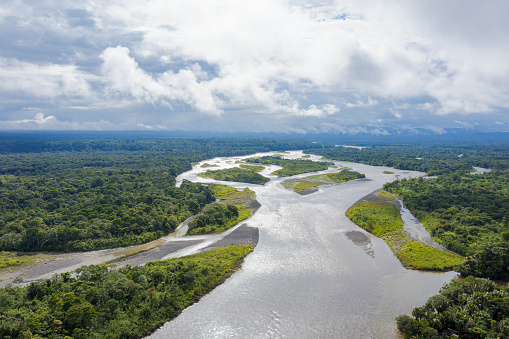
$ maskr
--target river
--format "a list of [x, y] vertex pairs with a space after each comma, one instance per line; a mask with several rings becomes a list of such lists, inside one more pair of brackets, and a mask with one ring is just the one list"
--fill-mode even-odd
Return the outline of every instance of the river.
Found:
[[[265, 170], [262, 174], [272, 178], [265, 186], [234, 183], [226, 183], [238, 188], [249, 187], [255, 191], [262, 206], [246, 223], [259, 228], [260, 234], [258, 245], [246, 259], [241, 269], [224, 283], [153, 334], [149, 338], [382, 338], [399, 338], [394, 320], [397, 315], [411, 312], [414, 307], [424, 304], [427, 299], [438, 292], [442, 285], [456, 276], [455, 272], [441, 273], [418, 272], [404, 269], [383, 241], [363, 231], [345, 216], [345, 211], [359, 199], [397, 178], [421, 177], [424, 173], [350, 163], [337, 162], [337, 166], [345, 166], [365, 174], [368, 181], [357, 181], [320, 188], [318, 192], [302, 196], [283, 188], [281, 182], [289, 178], [278, 178], [269, 174], [277, 167]], [[364, 246], [357, 246], [345, 233], [359, 230], [370, 238], [369, 250]], [[206, 182], [215, 182], [195, 175], [206, 170], [198, 165], [176, 179]], [[215, 169], [235, 166], [235, 161], [246, 157], [212, 159], [205, 162], [218, 165]], [[301, 158], [302, 152], [284, 153], [286, 158]], [[200, 246], [185, 249], [177, 255], [195, 253]], [[291, 178], [303, 177], [310, 174], [303, 174]], [[388, 169], [394, 174], [384, 174]], [[311, 160], [320, 159], [312, 155]]]

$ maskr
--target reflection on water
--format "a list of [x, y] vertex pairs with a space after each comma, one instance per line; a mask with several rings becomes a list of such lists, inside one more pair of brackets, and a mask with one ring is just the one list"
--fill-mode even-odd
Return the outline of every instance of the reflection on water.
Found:
[[[415, 307], [421, 305], [445, 283], [455, 276], [453, 272], [442, 274], [411, 271], [404, 269], [383, 241], [370, 235], [366, 244], [354, 243], [348, 235], [361, 230], [345, 216], [345, 211], [360, 198], [382, 187], [383, 183], [396, 177], [417, 177], [424, 173], [394, 170], [392, 175], [382, 174], [387, 168], [348, 163], [340, 163], [366, 175], [371, 181], [341, 184], [319, 189], [318, 193], [302, 196], [280, 186], [283, 179], [274, 177], [264, 186], [234, 183], [237, 188], [249, 187], [255, 191], [262, 206], [247, 224], [260, 228], [259, 246], [246, 258], [242, 269], [198, 303], [188, 308], [178, 317], [165, 325], [150, 337], [157, 338], [397, 338], [394, 319], [397, 315], [410, 312]], [[195, 181], [213, 182], [195, 175], [202, 170], [199, 166], [177, 178]], [[292, 151], [287, 157], [299, 158], [303, 154]], [[366, 255], [365, 247], [369, 245], [375, 256]], [[215, 164], [226, 166], [224, 159], [214, 159]], [[229, 161], [233, 163], [239, 158], [234, 158]]]

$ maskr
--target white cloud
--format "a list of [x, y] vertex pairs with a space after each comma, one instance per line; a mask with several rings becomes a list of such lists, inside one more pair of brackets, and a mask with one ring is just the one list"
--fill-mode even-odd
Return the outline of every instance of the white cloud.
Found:
[[46, 116], [42, 113], [37, 113], [32, 118], [28, 118], [16, 120], [0, 120], [0, 129], [7, 130], [5, 129], [22, 130], [120, 130], [132, 128], [134, 126], [129, 123], [116, 124], [102, 119], [95, 121], [61, 121], [52, 115]]
[[94, 76], [81, 71], [74, 65], [37, 64], [19, 61], [14, 59], [9, 59], [0, 57], [0, 91], [13, 93], [20, 92], [34, 97], [53, 98], [61, 96], [72, 97], [86, 97], [91, 95], [91, 89], [88, 81], [97, 78]]
[[[12, 105], [12, 100], [26, 101], [26, 106], [42, 107], [41, 103], [52, 105], [50, 109], [72, 108], [73, 111], [127, 109], [115, 118], [119, 121], [132, 121], [156, 109], [160, 122], [184, 112], [192, 115], [198, 112], [212, 117], [227, 117], [234, 113], [252, 118], [262, 116], [283, 125], [286, 120], [295, 130], [328, 127], [340, 124], [333, 118], [341, 116], [341, 123], [369, 123], [373, 118], [392, 118], [392, 120], [419, 119], [428, 114], [421, 127], [437, 117], [483, 114], [501, 120], [509, 108], [509, 24], [504, 15], [509, 11], [509, 1], [491, 0], [486, 2], [452, 0], [447, 2], [432, 0], [422, 2], [344, 0], [327, 2], [261, 0], [257, 1], [210, 0], [87, 0], [84, 4], [66, 0], [19, 1], [0, 4], [0, 28], [4, 33], [0, 43], [6, 47], [0, 51], [0, 104]], [[137, 122], [140, 129], [165, 125], [158, 122], [158, 117], [151, 115], [151, 121]], [[203, 114], [193, 115], [195, 120], [202, 119]], [[229, 120], [216, 120], [226, 126]], [[312, 127], [309, 118], [317, 120]]]

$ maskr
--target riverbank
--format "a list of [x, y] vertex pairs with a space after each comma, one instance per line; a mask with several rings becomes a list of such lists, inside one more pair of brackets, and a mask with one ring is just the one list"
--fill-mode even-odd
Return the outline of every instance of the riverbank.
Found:
[[[206, 236], [187, 237], [184, 239], [172, 236], [169, 236], [156, 240], [162, 243], [156, 245], [152, 243], [124, 248], [97, 251], [60, 254], [56, 253], [48, 255], [47, 259], [41, 259], [26, 267], [14, 267], [7, 271], [0, 273], [0, 289], [9, 284], [20, 285], [41, 279], [49, 278], [54, 274], [73, 271], [82, 266], [95, 265], [108, 262], [114, 262], [116, 266], [121, 266], [129, 265], [134, 266], [139, 265], [143, 265], [151, 261], [161, 260], [168, 256], [190, 247], [198, 245], [210, 239]], [[220, 237], [204, 250], [230, 245], [246, 245], [251, 244], [256, 247], [259, 237], [257, 228], [251, 227], [246, 224], [243, 224], [223, 237]]]
[[0, 299], [2, 303], [0, 318], [9, 320], [0, 322], [0, 338], [50, 338], [59, 337], [90, 338], [140, 338], [149, 334], [166, 322], [178, 316], [184, 309], [198, 301], [205, 295], [225, 281], [240, 268], [246, 256], [253, 251], [253, 246], [228, 246], [170, 260], [152, 262], [143, 266], [125, 267], [120, 270], [109, 270], [105, 265], [84, 267], [79, 270], [77, 275], [63, 274], [32, 284], [27, 287], [11, 287], [0, 290]]

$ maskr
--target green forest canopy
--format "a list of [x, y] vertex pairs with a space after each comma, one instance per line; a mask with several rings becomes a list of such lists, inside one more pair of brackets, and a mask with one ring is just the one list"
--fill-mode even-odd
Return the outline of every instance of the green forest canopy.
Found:
[[106, 265], [85, 266], [77, 270], [77, 275], [66, 273], [56, 275], [50, 279], [34, 282], [24, 287], [14, 287], [10, 285], [0, 290], [0, 338], [30, 338], [37, 335], [41, 338], [61, 338], [71, 335], [74, 339], [139, 338], [176, 316], [185, 308], [195, 302], [230, 276], [241, 264], [245, 256], [253, 250], [249, 247], [236, 245], [215, 249], [191, 256], [147, 263], [146, 265], [133, 267], [127, 266], [117, 270], [110, 270]]
[[293, 149], [313, 146], [310, 142], [266, 139], [162, 139], [122, 139], [4, 140], [0, 141], [0, 153], [12, 153], [0, 155], [0, 251], [80, 251], [118, 247], [148, 242], [174, 230], [176, 226], [187, 218], [197, 213], [207, 204], [215, 200], [213, 192], [205, 186], [188, 182], [179, 187], [175, 188], [175, 176], [191, 169], [191, 163], [219, 156], [230, 156], [282, 149]]

